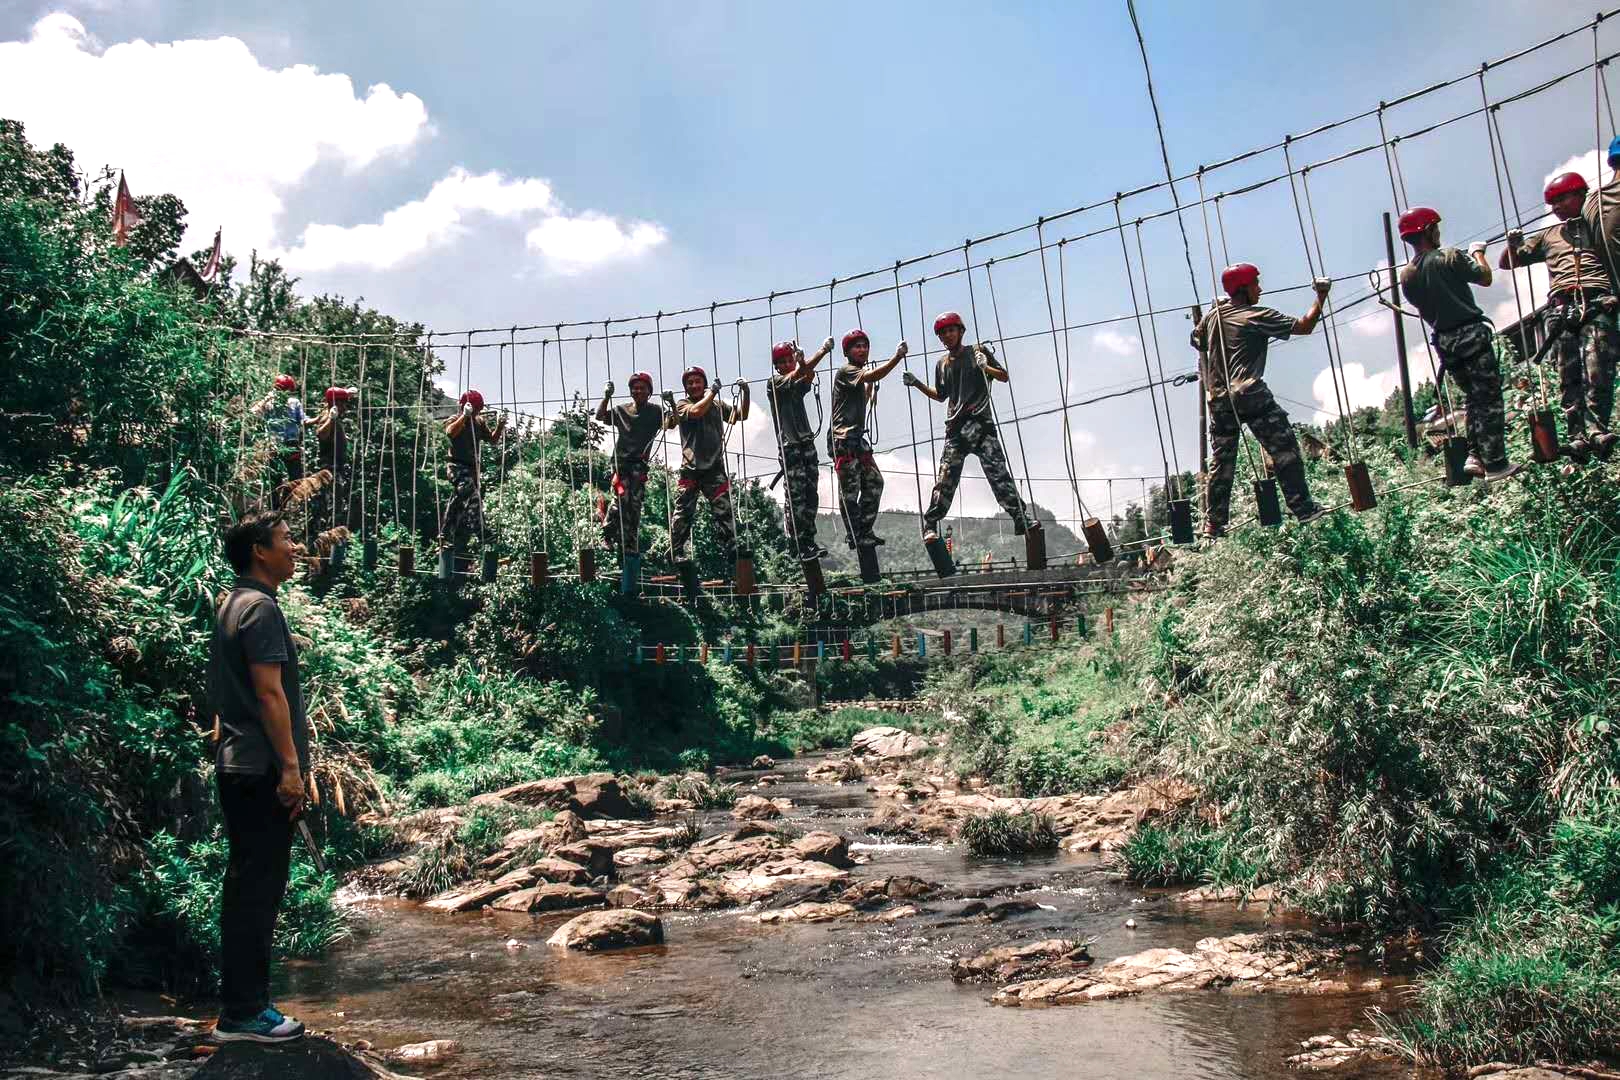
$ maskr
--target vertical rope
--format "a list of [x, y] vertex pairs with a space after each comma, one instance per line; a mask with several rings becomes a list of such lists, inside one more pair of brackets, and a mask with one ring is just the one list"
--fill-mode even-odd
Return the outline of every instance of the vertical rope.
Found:
[[[542, 338], [539, 364], [541, 405], [540, 426], [540, 443], [541, 447], [540, 462], [540, 550], [547, 555], [549, 568], [549, 512], [550, 491], [548, 483], [548, 461], [551, 449], [546, 437], [544, 409], [548, 401], [546, 354], [550, 339]], [[553, 421], [551, 434], [554, 440], [557, 425]]]
[[[1058, 244], [1059, 286], [1059, 307], [1063, 330], [1063, 368], [1060, 392], [1066, 411], [1072, 386], [1072, 333], [1067, 312], [1067, 300], [1065, 250], [1067, 238], [1061, 238]], [[1076, 463], [1073, 467], [1075, 479], [1073, 490], [1073, 518], [1071, 525], [1078, 527], [1085, 517], [1091, 516], [1085, 508], [1080, 495], [1078, 468]], [[1065, 453], [1072, 458], [1073, 452], [1072, 440]]]
[[[748, 460], [746, 434], [746, 422], [740, 418], [740, 403], [737, 425], [740, 432], [741, 450], [739, 456], [742, 488], [746, 489], [748, 482]], [[743, 358], [741, 344], [741, 330], [743, 319], [740, 315], [735, 323], [735, 348], [739, 381], [743, 379]], [[740, 490], [733, 495], [732, 503], [735, 520], [740, 522], [746, 519], [739, 513], [742, 491]], [[743, 542], [740, 524], [737, 538], [738, 546], [745, 550], [751, 550]], [[746, 392], [746, 383], [742, 392]]]
[[[517, 393], [516, 388], [517, 370], [517, 357], [516, 326], [509, 329], [509, 341], [505, 349], [498, 349], [498, 365], [501, 361], [503, 352], [509, 358], [511, 375], [510, 384], [512, 393], [510, 404], [512, 410], [516, 415]], [[505, 515], [508, 447], [511, 435], [503, 429], [500, 436], [500, 449], [498, 478], [500, 485], [499, 501], [500, 515], [504, 521]]]
[[1135, 286], [1135, 276], [1129, 255], [1120, 208], [1121, 196], [1117, 194], [1113, 204], [1116, 218], [1116, 234], [1119, 240], [1140, 344], [1144, 368], [1160, 451], [1165, 485], [1168, 493], [1170, 484], [1170, 464], [1165, 442], [1163, 425], [1159, 407], [1159, 400], [1152, 387], [1153, 377], [1148, 355], [1147, 334], [1143, 325], [1141, 311]]
[[386, 452], [389, 458], [389, 472], [393, 480], [393, 512], [394, 524], [398, 529], [399, 497], [399, 486], [397, 462], [396, 372], [398, 349], [397, 343], [390, 343], [389, 348], [389, 371], [387, 381], [387, 402], [382, 437], [380, 441], [375, 508], [373, 519], [376, 528], [380, 531], [381, 523], [381, 506], [383, 483], [382, 454]]
[[[367, 418], [370, 408], [357, 402], [358, 446], [359, 446], [357, 476], [357, 483], [351, 485], [348, 503], [348, 517], [353, 520], [356, 495], [359, 501], [359, 529], [362, 540], [366, 537], [366, 524], [365, 501], [366, 479], [365, 464], [368, 445], [367, 432]], [[368, 347], [363, 341], [359, 346], [358, 376], [356, 385], [362, 395], [366, 393], [366, 378], [368, 355]]]
[[[1019, 450], [1025, 478], [1025, 488], [1029, 504], [1029, 513], [1039, 521], [1034, 508], [1036, 504], [1033, 495], [1031, 472], [1028, 465], [1026, 444], [1021, 425], [1023, 421], [1017, 405], [1014, 384], [1009, 376], [1006, 386], [1014, 416], [1013, 428], [1018, 437]], [[988, 288], [996, 330], [998, 346], [1002, 351], [1002, 363], [1005, 368], [1009, 364], [992, 272], [994, 258], [986, 260], [985, 266]], [[995, 409], [993, 392], [989, 397], [993, 414]], [[998, 416], [996, 421], [999, 430], [1000, 424]]]
[[1218, 275], [1215, 264], [1208, 215], [1208, 202], [1203, 181], [1204, 167], [1200, 166], [1197, 175], [1200, 208], [1203, 221], [1212, 292], [1211, 311], [1214, 321], [1215, 343], [1225, 391], [1224, 396], [1230, 409], [1251, 473], [1259, 476], [1249, 435], [1245, 430], [1232, 395], [1229, 364], [1227, 354]]
[[[918, 439], [915, 421], [913, 396], [909, 391], [904, 395], [906, 400], [911, 443], [910, 447], [913, 463], [912, 473], [918, 512], [919, 536], [925, 529], [922, 516], [925, 508], [922, 497], [920, 469], [916, 468]], [[894, 288], [898, 327], [901, 339], [905, 341], [904, 317], [899, 276], [901, 260], [896, 260], [893, 270]], [[906, 373], [911, 374], [911, 355], [909, 350], [904, 362]]]
[[[921, 358], [924, 380], [933, 386], [934, 380], [929, 369], [927, 337], [928, 328], [923, 291], [927, 278], [921, 276], [916, 283], [920, 333], [923, 337], [924, 345]], [[925, 412], [928, 423], [931, 472], [937, 484], [938, 478], [938, 456], [936, 446], [934, 415], [931, 408], [926, 408]], [[925, 511], [927, 507], [921, 507], [920, 513]]]
[[1175, 469], [1176, 489], [1174, 495], [1168, 488], [1166, 492], [1167, 499], [1180, 496], [1180, 481], [1182, 470], [1180, 465], [1168, 393], [1168, 382], [1164, 369], [1154, 306], [1142, 239], [1142, 219], [1138, 218], [1134, 224], [1138, 251], [1138, 264], [1141, 268], [1142, 281], [1144, 288], [1144, 298], [1148, 312], [1147, 320], [1152, 334], [1154, 355], [1159, 378], [1158, 391], [1163, 401], [1166, 426], [1169, 436], [1170, 456]]
[[[1504, 233], [1510, 231], [1508, 208], [1503, 186], [1502, 168], [1499, 162], [1498, 132], [1492, 123], [1490, 103], [1484, 77], [1486, 69], [1483, 65], [1478, 75], [1482, 101], [1485, 111], [1485, 124]], [[1527, 363], [1535, 351], [1530, 346], [1529, 335], [1525, 325], [1525, 315], [1518, 277], [1518, 268], [1510, 266], [1508, 271], [1514, 294], [1521, 348], [1521, 359]], [[1536, 365], [1538, 370], [1537, 408], [1543, 408], [1546, 402], [1546, 391], [1540, 365]], [[1517, 216], [1517, 203], [1515, 199], [1515, 219]]]
[[[1048, 311], [1052, 342], [1054, 365], [1059, 383], [1059, 395], [1063, 405], [1061, 412], [1061, 429], [1064, 441], [1063, 464], [1076, 505], [1081, 502], [1076, 468], [1073, 458], [1073, 442], [1069, 417], [1068, 388], [1059, 347], [1056, 314], [1052, 300], [1049, 276], [1045, 257], [1044, 222], [1043, 218], [1037, 221], [1037, 252], [1040, 259], [1045, 300]], [[1059, 249], [1061, 261], [1062, 240]]]
[[[666, 539], [673, 526], [674, 473], [669, 464], [669, 445], [668, 430], [664, 429], [660, 431], [660, 445], [665, 471], [666, 493]], [[664, 369], [661, 321], [664, 315], [660, 310], [655, 317], [655, 336], [660, 390], [667, 388]], [[673, 562], [673, 550], [671, 556]]]

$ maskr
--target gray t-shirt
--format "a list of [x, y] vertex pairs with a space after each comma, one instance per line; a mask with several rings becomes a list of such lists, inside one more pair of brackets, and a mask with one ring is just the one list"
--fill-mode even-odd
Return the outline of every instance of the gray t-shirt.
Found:
[[1400, 271], [1401, 292], [1436, 332], [1446, 332], [1483, 319], [1484, 315], [1474, 297], [1471, 284], [1485, 284], [1486, 271], [1475, 258], [1455, 247], [1445, 247], [1417, 255]]
[[805, 402], [814, 385], [810, 379], [799, 380], [789, 375], [773, 374], [766, 382], [779, 439], [783, 444], [790, 445], [813, 440], [814, 434], [808, 419]]
[[261, 775], [279, 773], [279, 760], [263, 726], [260, 707], [249, 667], [254, 663], [280, 664], [282, 684], [289, 706], [292, 736], [303, 772], [309, 769], [308, 732], [300, 686], [297, 650], [274, 593], [253, 579], [239, 577], [216, 616], [207, 674], [210, 705], [219, 721], [220, 738], [216, 751], [216, 768], [222, 772]]
[[956, 428], [966, 419], [988, 413], [990, 408], [990, 389], [987, 377], [981, 368], [979, 363], [992, 361], [994, 355], [989, 346], [982, 343], [975, 346], [961, 345], [954, 353], [946, 354], [935, 365], [934, 390], [946, 398], [946, 426], [948, 431]]
[[[1213, 399], [1228, 392], [1239, 393], [1262, 386], [1269, 343], [1272, 339], [1285, 340], [1292, 335], [1296, 320], [1272, 308], [1256, 305], [1236, 305], [1228, 298], [1222, 298], [1192, 332], [1192, 344], [1203, 356], [1201, 378], [1209, 398]], [[1214, 331], [1218, 319], [1221, 331], [1218, 337]]]
[[692, 418], [691, 413], [698, 402], [686, 399], [678, 402], [675, 410], [678, 417], [683, 466], [698, 469], [709, 469], [719, 463], [723, 453], [725, 437], [724, 424], [734, 418], [736, 410], [728, 403], [717, 398], [701, 418]]
[[831, 415], [829, 425], [829, 441], [861, 440], [865, 438], [867, 407], [866, 387], [858, 378], [865, 366], [847, 363], [839, 367], [834, 376], [831, 395]]
[[1620, 173], [1599, 189], [1589, 194], [1583, 209], [1583, 215], [1594, 237], [1598, 239], [1599, 257], [1612, 268], [1620, 261]]
[[634, 402], [618, 405], [610, 410], [609, 417], [616, 433], [614, 453], [616, 467], [622, 471], [625, 466], [645, 464], [651, 447], [662, 429], [663, 411], [650, 399], [645, 405], [637, 406]]
[[1527, 236], [1515, 254], [1514, 263], [1520, 266], [1541, 262], [1547, 263], [1549, 278], [1549, 292], [1556, 294], [1581, 289], [1610, 293], [1608, 274], [1598, 256], [1598, 242], [1595, 230], [1589, 227], [1584, 217], [1579, 216]]

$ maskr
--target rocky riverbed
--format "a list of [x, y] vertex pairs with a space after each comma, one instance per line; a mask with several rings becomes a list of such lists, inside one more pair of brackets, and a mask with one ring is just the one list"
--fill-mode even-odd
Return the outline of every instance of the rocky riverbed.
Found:
[[[477, 867], [477, 878], [420, 903], [389, 894], [406, 861], [376, 865], [348, 889], [357, 936], [319, 961], [287, 965], [276, 993], [284, 1009], [365, 1055], [366, 1068], [445, 1077], [1283, 1077], [1308, 1069], [1348, 1076], [1411, 1076], [1366, 1029], [1368, 1007], [1396, 1008], [1403, 974], [1373, 967], [1356, 941], [1334, 938], [1263, 902], [1242, 906], [1203, 894], [1135, 890], [1108, 870], [1105, 853], [1137, 826], [1190, 794], [1161, 783], [1107, 795], [1011, 801], [930, 771], [925, 743], [901, 732], [881, 731], [859, 737], [851, 752], [778, 763], [766, 760], [723, 776], [745, 794], [729, 809], [701, 811], [667, 798], [654, 814], [605, 776], [523, 785], [478, 800], [552, 808], [551, 820], [513, 833]], [[998, 809], [1049, 813], [1062, 839], [1057, 853], [1019, 858], [974, 859], [950, 839], [966, 818]], [[198, 1073], [191, 1034], [168, 1037], [167, 1062], [139, 1061], [128, 1078]], [[464, 809], [420, 814], [408, 827], [419, 844], [454, 828]]]

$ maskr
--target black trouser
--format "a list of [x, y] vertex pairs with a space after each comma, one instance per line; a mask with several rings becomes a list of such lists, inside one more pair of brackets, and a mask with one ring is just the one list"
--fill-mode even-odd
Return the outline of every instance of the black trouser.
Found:
[[218, 772], [217, 783], [228, 843], [228, 865], [223, 884], [220, 920], [222, 1015], [233, 1020], [251, 1020], [269, 1004], [269, 974], [275, 923], [288, 878], [293, 822], [277, 797], [277, 773], [259, 775]]

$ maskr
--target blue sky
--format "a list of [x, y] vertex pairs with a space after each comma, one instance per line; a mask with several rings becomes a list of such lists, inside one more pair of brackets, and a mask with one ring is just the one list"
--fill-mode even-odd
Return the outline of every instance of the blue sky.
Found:
[[[228, 249], [282, 252], [310, 290], [335, 290], [441, 329], [556, 322], [679, 307], [809, 284], [938, 248], [1158, 179], [1163, 172], [1125, 4], [542, 5], [97, 2], [90, 4], [0, 3], [0, 114], [22, 118], [38, 139], [65, 138], [87, 163], [125, 164], [137, 194], [168, 187], [194, 207], [197, 242], [223, 223]], [[1218, 20], [1205, 8], [1146, 0], [1139, 7], [1177, 171], [1358, 111], [1588, 20], [1588, 8], [1537, 2], [1323, 5], [1227, 4]], [[1472, 117], [1402, 148], [1411, 199], [1439, 206], [1453, 240], [1499, 220], [1482, 120]], [[1532, 203], [1546, 173], [1596, 143], [1590, 73], [1500, 114], [1520, 203]], [[1310, 178], [1325, 262], [1335, 274], [1362, 273], [1384, 257], [1378, 215], [1391, 205], [1383, 158], [1373, 153]], [[1073, 458], [1082, 475], [1137, 475], [1161, 468], [1148, 399], [1141, 394], [1071, 413]], [[1305, 259], [1286, 183], [1223, 204], [1231, 256], [1259, 263], [1271, 288], [1305, 280]], [[1117, 237], [1108, 233], [1066, 247], [1070, 323], [1131, 313]], [[1143, 376], [1134, 322], [1072, 331], [1073, 398]], [[1275, 350], [1270, 381], [1298, 417], [1328, 403], [1321, 337]], [[1386, 316], [1339, 328], [1358, 401], [1383, 396], [1394, 359]], [[1049, 328], [1038, 262], [1026, 258], [995, 269], [1003, 327], [1010, 336]], [[1192, 299], [1173, 218], [1143, 227], [1149, 281], [1159, 308]], [[1019, 409], [1029, 411], [1060, 399], [1050, 336], [1008, 342]], [[1515, 91], [1591, 60], [1590, 32], [1489, 75], [1493, 95]], [[1477, 106], [1478, 83], [1469, 82], [1390, 113], [1392, 134]], [[1025, 425], [1031, 474], [1062, 476], [1062, 427], [1055, 417]], [[1179, 462], [1196, 468], [1196, 396], [1190, 386], [1170, 392]], [[1377, 137], [1366, 121], [1299, 144], [1299, 162], [1321, 159]], [[1185, 318], [1169, 313], [1157, 321], [1167, 371], [1189, 367]], [[892, 295], [863, 301], [862, 314], [880, 352], [898, 336]], [[1281, 171], [1280, 153], [1210, 175], [1211, 193]], [[909, 442], [899, 383], [885, 391], [879, 443]], [[770, 330], [752, 322], [742, 331], [747, 374], [764, 375]], [[927, 287], [925, 311], [969, 305], [960, 275]], [[1098, 228], [1113, 219], [1110, 208], [1053, 225], [1049, 238]], [[1201, 292], [1210, 289], [1200, 217], [1187, 216]], [[1065, 482], [1038, 483], [1036, 494], [1064, 515], [1072, 510]], [[518, 351], [519, 391], [535, 395], [537, 350]], [[929, 344], [908, 289], [904, 329], [915, 352]], [[1162, 191], [1125, 202], [1126, 219], [1169, 205]], [[495, 382], [494, 349], [478, 352], [474, 380]], [[914, 504], [909, 477], [891, 477], [892, 505]], [[764, 416], [748, 428], [751, 452], [770, 448]], [[982, 483], [963, 487], [969, 511], [989, 509]], [[982, 275], [975, 279], [984, 337], [993, 334]], [[738, 370], [728, 332], [717, 365], [728, 378]], [[803, 320], [806, 340], [826, 334], [825, 312]], [[1107, 504], [1101, 483], [1081, 490], [1094, 512]], [[1002, 255], [1031, 246], [1028, 233], [987, 251]], [[572, 345], [570, 386], [582, 380], [583, 348]], [[1272, 297], [1285, 311], [1303, 310], [1302, 292]], [[1602, 51], [1620, 50], [1620, 28], [1603, 28]], [[855, 324], [852, 304], [836, 310], [837, 333]], [[930, 274], [959, 265], [959, 255], [909, 272]], [[615, 345], [614, 372], [622, 387], [628, 351]], [[605, 372], [598, 344], [592, 346], [592, 383]], [[1512, 307], [1512, 292], [1498, 286], [1490, 303]], [[691, 355], [708, 355], [706, 320]], [[911, 467], [905, 451], [885, 459], [892, 469]], [[1116, 484], [1118, 503], [1141, 488]]]

